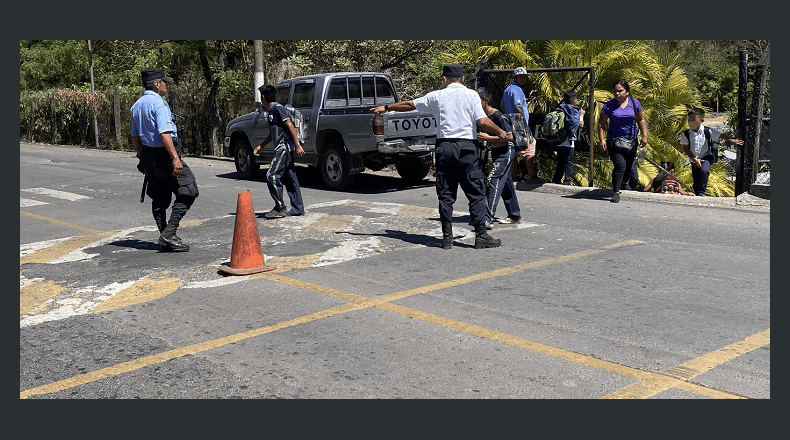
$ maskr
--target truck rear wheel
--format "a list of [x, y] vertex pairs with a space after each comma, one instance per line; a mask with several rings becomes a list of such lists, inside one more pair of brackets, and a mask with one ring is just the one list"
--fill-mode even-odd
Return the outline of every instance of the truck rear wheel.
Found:
[[423, 164], [422, 158], [412, 157], [397, 157], [395, 160], [396, 171], [404, 180], [412, 182], [420, 181], [426, 177], [430, 170], [430, 166]]
[[248, 142], [244, 139], [238, 139], [235, 144], [234, 155], [234, 160], [238, 177], [245, 180], [254, 180], [257, 176], [260, 166], [261, 165], [255, 162], [256, 156], [254, 156], [253, 151]]
[[353, 184], [356, 179], [356, 175], [350, 174], [350, 165], [348, 156], [343, 146], [336, 144], [331, 144], [324, 152], [321, 157], [319, 165], [321, 176], [328, 189], [338, 191], [343, 190]]

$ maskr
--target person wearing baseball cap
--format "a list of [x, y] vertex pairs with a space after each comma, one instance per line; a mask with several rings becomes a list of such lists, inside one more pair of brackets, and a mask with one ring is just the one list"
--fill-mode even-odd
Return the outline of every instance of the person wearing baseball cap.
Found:
[[377, 116], [389, 111], [404, 112], [414, 110], [435, 115], [439, 123], [434, 153], [436, 162], [436, 188], [439, 204], [439, 212], [443, 235], [442, 247], [449, 250], [452, 246], [452, 221], [453, 205], [456, 199], [459, 184], [469, 201], [469, 211], [475, 230], [475, 249], [501, 246], [501, 240], [492, 238], [486, 231], [486, 186], [474, 140], [477, 139], [477, 123], [485, 130], [503, 140], [507, 137], [507, 133], [489, 119], [483, 110], [478, 94], [464, 85], [464, 72], [461, 64], [445, 64], [442, 73], [445, 88], [431, 92], [420, 98], [372, 108]]
[[[523, 67], [516, 67], [513, 72], [513, 82], [504, 90], [500, 103], [503, 113], [522, 113], [527, 124], [529, 124], [529, 114], [527, 106], [527, 102], [523, 88], [526, 84], [527, 76], [527, 70]], [[534, 143], [525, 150], [517, 153], [517, 156], [523, 157], [526, 165], [528, 175], [527, 180], [530, 183], [545, 183], [545, 181], [537, 176], [534, 163], [535, 151]], [[518, 178], [517, 171], [517, 161], [514, 161], [511, 170], [514, 179]]]
[[[195, 178], [189, 167], [182, 160], [181, 144], [170, 107], [164, 98], [167, 93], [167, 83], [172, 82], [173, 78], [166, 76], [162, 68], [146, 68], [141, 73], [141, 78], [145, 91], [132, 107], [131, 140], [140, 161], [138, 168], [145, 176], [144, 191], [152, 200], [151, 208], [154, 219], [160, 232], [159, 242], [161, 252], [188, 251], [189, 247], [175, 234], [180, 222], [199, 194]], [[167, 210], [170, 206], [173, 195], [175, 196], [169, 221], [167, 219]]]

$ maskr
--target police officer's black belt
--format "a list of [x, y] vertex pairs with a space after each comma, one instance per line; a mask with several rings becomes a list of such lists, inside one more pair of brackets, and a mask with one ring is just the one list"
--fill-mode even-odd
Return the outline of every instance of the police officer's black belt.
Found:
[[437, 138], [436, 142], [438, 143], [443, 142], [471, 142], [475, 141], [473, 139], [457, 138]]

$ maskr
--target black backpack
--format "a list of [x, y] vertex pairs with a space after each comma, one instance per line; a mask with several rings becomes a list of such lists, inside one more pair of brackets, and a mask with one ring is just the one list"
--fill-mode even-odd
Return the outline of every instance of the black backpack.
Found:
[[[703, 127], [704, 135], [713, 156], [713, 163], [718, 162], [719, 151], [717, 147], [717, 142], [712, 142], [710, 130], [708, 127]], [[689, 128], [683, 132], [689, 142], [689, 146], [691, 144], [690, 139], [690, 135], [691, 129]]]
[[507, 114], [503, 113], [503, 117], [507, 119], [511, 126], [513, 137], [513, 142], [516, 151], [523, 151], [527, 149], [530, 143], [531, 133], [529, 126], [528, 126], [524, 117], [521, 113], [509, 113]]

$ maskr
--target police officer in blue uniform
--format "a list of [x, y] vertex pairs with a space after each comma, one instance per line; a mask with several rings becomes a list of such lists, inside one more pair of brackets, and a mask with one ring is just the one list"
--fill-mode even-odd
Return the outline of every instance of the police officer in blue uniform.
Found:
[[452, 219], [453, 205], [457, 197], [457, 189], [460, 184], [468, 200], [470, 213], [475, 230], [475, 249], [501, 246], [501, 241], [490, 236], [486, 231], [486, 186], [474, 141], [477, 137], [476, 124], [503, 140], [506, 138], [506, 132], [493, 123], [483, 111], [479, 97], [475, 91], [469, 89], [463, 85], [464, 78], [463, 67], [459, 64], [445, 64], [442, 72], [445, 88], [431, 92], [420, 98], [372, 108], [375, 114], [380, 115], [388, 111], [407, 111], [416, 110], [435, 114], [439, 123], [435, 150], [436, 166], [436, 190], [439, 202], [439, 211], [443, 234], [442, 248], [449, 250], [452, 246]]
[[[182, 160], [181, 145], [171, 111], [167, 102], [164, 98], [167, 92], [167, 83], [174, 80], [170, 77], [166, 76], [162, 68], [147, 68], [141, 72], [143, 85], [145, 89], [144, 95], [135, 102], [131, 109], [132, 116], [131, 139], [140, 161], [137, 169], [145, 174], [147, 183], [145, 192], [152, 200], [152, 213], [160, 233], [158, 242], [162, 252], [181, 251], [188, 251], [190, 247], [175, 234], [180, 222], [199, 194], [195, 178], [188, 166]], [[169, 222], [167, 218], [167, 210], [175, 195]]]

